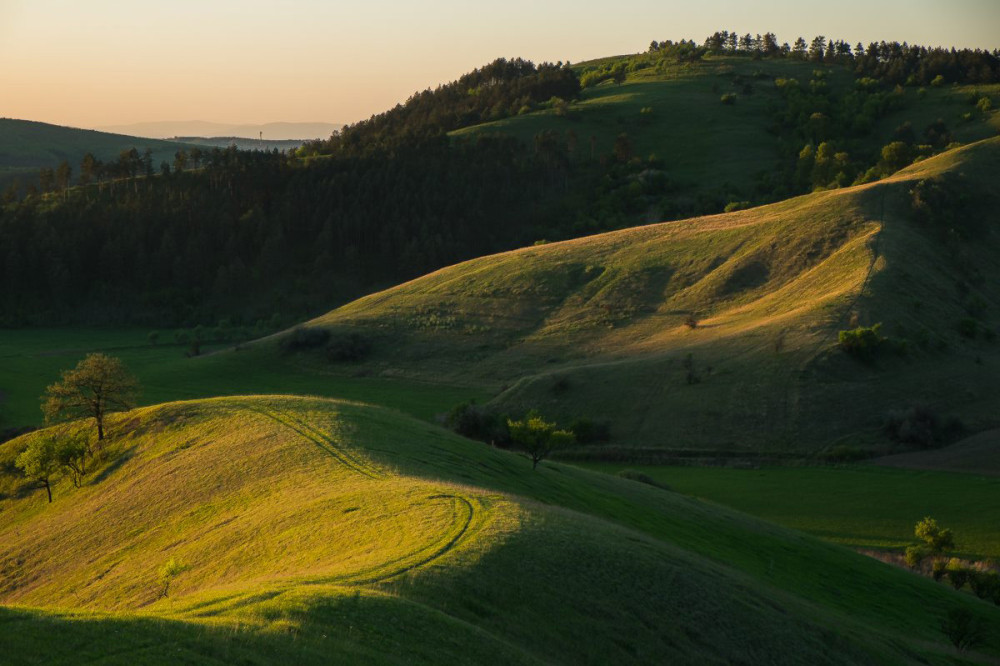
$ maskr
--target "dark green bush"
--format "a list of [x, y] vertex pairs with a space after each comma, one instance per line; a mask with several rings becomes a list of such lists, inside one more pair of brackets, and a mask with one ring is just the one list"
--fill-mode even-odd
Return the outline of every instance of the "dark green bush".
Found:
[[941, 445], [960, 436], [965, 430], [964, 424], [956, 417], [942, 419], [925, 405], [917, 405], [905, 410], [893, 410], [887, 414], [883, 427], [885, 434], [895, 442], [921, 448], [929, 448]]
[[326, 355], [329, 360], [335, 362], [350, 362], [363, 360], [369, 356], [372, 350], [372, 344], [369, 339], [357, 332], [352, 332], [345, 334], [333, 335], [329, 336], [329, 342], [326, 347]]
[[849, 330], [841, 330], [838, 335], [838, 344], [841, 350], [850, 355], [861, 360], [869, 361], [873, 358], [886, 340], [881, 334], [881, 322], [869, 327], [859, 327]]
[[322, 328], [315, 328], [297, 327], [287, 335], [280, 341], [279, 346], [283, 352], [290, 353], [314, 349], [323, 346], [330, 339], [330, 331]]
[[460, 435], [503, 448], [510, 447], [510, 435], [506, 415], [497, 414], [485, 407], [478, 405], [473, 401], [459, 405], [452, 409], [445, 419], [446, 425]]

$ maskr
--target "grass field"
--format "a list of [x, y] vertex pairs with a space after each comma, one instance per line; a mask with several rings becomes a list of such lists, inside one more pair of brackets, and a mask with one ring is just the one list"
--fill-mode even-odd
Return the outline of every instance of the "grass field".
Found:
[[[738, 455], [815, 455], [841, 443], [884, 452], [891, 446], [881, 429], [889, 412], [926, 404], [942, 418], [958, 416], [972, 432], [995, 427], [1000, 349], [987, 335], [962, 336], [958, 324], [977, 311], [976, 329], [997, 331], [1000, 294], [990, 287], [1000, 279], [994, 174], [1000, 163], [1000, 139], [990, 139], [928, 159], [874, 184], [817, 193], [745, 211], [640, 227], [474, 259], [350, 303], [307, 324], [369, 335], [377, 352], [362, 365], [372, 373], [473, 383], [505, 389], [491, 404], [516, 415], [534, 407], [566, 424], [583, 415], [609, 421], [614, 441], [606, 454], [636, 458], [659, 451], [723, 451]], [[914, 221], [910, 190], [927, 178], [947, 178], [961, 188], [966, 207], [961, 217], [982, 223], [975, 239], [942, 241], [940, 231]], [[878, 323], [889, 337], [908, 340], [905, 353], [884, 352], [867, 364], [837, 350], [838, 331]], [[329, 367], [318, 355], [302, 354], [297, 362]]]
[[141, 404], [152, 404], [177, 399], [258, 393], [279, 392], [336, 397], [386, 405], [428, 420], [469, 399], [487, 400], [489, 394], [480, 389], [446, 384], [324, 373], [312, 367], [291, 365], [283, 357], [251, 351], [217, 353], [195, 358], [185, 358], [186, 346], [160, 343], [154, 346], [147, 342], [147, 330], [87, 329], [59, 329], [0, 330], [0, 428], [40, 425], [42, 418], [39, 399], [46, 386], [58, 380], [62, 371], [71, 368], [89, 352], [100, 351], [120, 358], [138, 378], [142, 387]]
[[[962, 593], [817, 540], [680, 494], [570, 466], [544, 462], [535, 473], [526, 458], [474, 443], [391, 410], [321, 399], [266, 396], [176, 403], [144, 409], [116, 418], [113, 454], [78, 490], [65, 480], [55, 484], [53, 505], [6, 471], [0, 477], [0, 558], [5, 574], [0, 585], [0, 633], [17, 663], [69, 663], [88, 653], [114, 664], [150, 655], [150, 663], [228, 661], [322, 663], [334, 656], [359, 661], [518, 663], [648, 663], [671, 659], [691, 663], [788, 660], [806, 663], [957, 663], [937, 627], [947, 609], [965, 606], [1000, 631], [1000, 610]], [[171, 557], [184, 565], [164, 598], [158, 571]], [[40, 432], [0, 446], [0, 469], [5, 468], [18, 448]], [[1000, 655], [996, 630], [983, 655]], [[119, 632], [125, 635], [112, 651], [104, 645]], [[55, 630], [67, 640], [44, 641]]]
[[591, 463], [582, 466], [614, 474], [626, 468], [638, 470], [684, 494], [712, 501], [821, 538], [853, 548], [889, 549], [898, 551], [917, 542], [912, 532], [914, 525], [925, 516], [933, 516], [940, 524], [952, 528], [956, 535], [956, 554], [973, 559], [1000, 559], [1000, 479], [959, 473], [889, 469], [868, 465], [846, 467], [737, 469], [712, 467], [656, 466]]

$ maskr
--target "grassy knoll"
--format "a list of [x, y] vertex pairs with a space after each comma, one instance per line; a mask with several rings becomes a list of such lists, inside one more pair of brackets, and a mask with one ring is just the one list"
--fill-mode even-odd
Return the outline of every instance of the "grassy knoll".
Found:
[[[582, 415], [610, 421], [615, 444], [592, 455], [652, 456], [660, 452], [726, 451], [737, 455], [818, 453], [835, 443], [887, 448], [881, 428], [888, 412], [926, 403], [942, 417], [956, 414], [973, 430], [995, 427], [999, 349], [994, 342], [1000, 308], [997, 217], [992, 175], [1000, 164], [1000, 141], [993, 138], [928, 159], [875, 184], [817, 193], [750, 210], [623, 230], [475, 259], [353, 302], [307, 324], [343, 335], [350, 331], [369, 337], [375, 352], [361, 367], [374, 374], [471, 382], [505, 389], [492, 404], [516, 414], [533, 407], [565, 422]], [[952, 222], [921, 222], [912, 209], [914, 187], [925, 180], [945, 183], [962, 207]], [[869, 361], [854, 359], [837, 349], [838, 331], [877, 322], [889, 338]], [[337, 370], [320, 356], [303, 353], [299, 361]], [[975, 333], [963, 334], [961, 326], [971, 318]]]
[[714, 467], [666, 466], [641, 466], [605, 463], [587, 463], [585, 467], [613, 473], [626, 469], [636, 469], [679, 492], [712, 501], [850, 547], [900, 550], [915, 543], [912, 527], [926, 515], [934, 516], [941, 524], [952, 527], [957, 536], [956, 553], [969, 558], [1000, 558], [1000, 536], [995, 528], [1000, 520], [1000, 479], [944, 472], [898, 470], [865, 465], [847, 467], [738, 469]]
[[[0, 634], [18, 663], [67, 663], [86, 653], [118, 664], [140, 658], [206, 663], [222, 661], [321, 663], [336, 658], [375, 662], [576, 663], [793, 661], [815, 663], [955, 663], [938, 626], [948, 608], [968, 607], [993, 629], [1000, 629], [1000, 611], [978, 600], [801, 534], [651, 486], [548, 462], [533, 473], [525, 458], [474, 443], [393, 411], [340, 401], [270, 396], [184, 402], [146, 408], [118, 417], [110, 459], [77, 490], [66, 479], [56, 484], [53, 504], [6, 471], [0, 479], [0, 560], [2, 566]], [[170, 557], [183, 564], [164, 598], [158, 571]], [[18, 449], [39, 433], [12, 440], [0, 448], [4, 470]], [[985, 654], [1000, 655], [1000, 644], [986, 643]], [[67, 640], [44, 640], [55, 630]]]
[[[138, 378], [142, 387], [141, 405], [180, 399], [254, 393], [280, 392], [337, 397], [386, 405], [429, 420], [461, 401], [489, 397], [481, 389], [464, 387], [461, 382], [446, 384], [373, 377], [356, 377], [327, 373], [307, 365], [290, 366], [283, 357], [249, 351], [207, 355], [196, 358], [185, 358], [186, 346], [164, 343], [149, 345], [146, 330], [136, 329], [25, 329], [0, 331], [0, 428], [40, 425], [42, 418], [38, 400], [46, 386], [58, 380], [62, 371], [72, 367], [89, 352], [101, 351], [119, 357]], [[223, 347], [207, 345], [204, 350], [217, 351]]]

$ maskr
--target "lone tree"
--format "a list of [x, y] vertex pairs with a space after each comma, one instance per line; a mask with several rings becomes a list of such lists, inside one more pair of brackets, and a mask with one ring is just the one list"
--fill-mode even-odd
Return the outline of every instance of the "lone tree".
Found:
[[56, 440], [50, 437], [41, 436], [33, 439], [28, 446], [15, 460], [15, 466], [20, 469], [29, 478], [39, 483], [46, 489], [49, 503], [52, 503], [51, 480], [61, 466]]
[[91, 417], [95, 419], [99, 442], [105, 438], [105, 416], [110, 412], [127, 411], [133, 407], [139, 388], [136, 380], [125, 368], [119, 359], [98, 353], [89, 355], [73, 369], [64, 372], [61, 380], [47, 387], [43, 399], [42, 409], [48, 422]]
[[954, 547], [954, 537], [951, 529], [944, 529], [940, 528], [936, 520], [928, 516], [916, 524], [914, 533], [917, 538], [921, 539], [932, 552], [937, 553], [941, 553]]
[[557, 430], [555, 423], [546, 422], [536, 411], [532, 410], [520, 421], [507, 420], [511, 441], [530, 455], [534, 470], [540, 461], [547, 457], [556, 449], [572, 444], [575, 440], [573, 433], [565, 430]]

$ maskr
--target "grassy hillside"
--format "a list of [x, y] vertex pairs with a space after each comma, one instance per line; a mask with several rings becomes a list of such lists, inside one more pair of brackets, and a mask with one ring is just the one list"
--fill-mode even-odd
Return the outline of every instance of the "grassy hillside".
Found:
[[[89, 655], [106, 663], [151, 662], [327, 663], [331, 658], [366, 662], [583, 663], [734, 663], [788, 661], [815, 663], [954, 663], [959, 656], [948, 648], [938, 626], [947, 610], [965, 606], [987, 623], [992, 635], [984, 654], [1000, 655], [1000, 610], [965, 594], [798, 534], [646, 485], [546, 462], [534, 473], [527, 461], [386, 410], [347, 402], [271, 396], [173, 403], [118, 416], [108, 457], [80, 488], [58, 482], [53, 504], [7, 471], [0, 478], [0, 558], [5, 572], [0, 585], [0, 633], [16, 663], [70, 663]], [[2, 445], [0, 459], [6, 466], [36, 433]], [[165, 596], [158, 572], [171, 557], [180, 567]]]
[[[354, 372], [476, 382], [501, 392], [492, 405], [515, 414], [534, 408], [565, 423], [579, 416], [609, 420], [616, 443], [592, 455], [630, 457], [718, 453], [782, 455], [821, 451], [836, 444], [889, 446], [880, 431], [889, 413], [924, 404], [940, 418], [957, 415], [971, 430], [995, 426], [997, 385], [996, 311], [1000, 310], [997, 201], [991, 178], [1000, 164], [1000, 140], [993, 139], [957, 149], [907, 168], [889, 179], [868, 185], [816, 193], [756, 209], [637, 228], [520, 250], [466, 262], [349, 304], [309, 323], [341, 336], [353, 331], [369, 339], [375, 351], [367, 362], [347, 366]], [[838, 331], [878, 323], [888, 339], [867, 362], [837, 350]], [[936, 202], [917, 211], [914, 194], [919, 183], [933, 193]], [[337, 364], [306, 354], [300, 360], [336, 371]]]
[[[700, 196], [721, 198], [722, 202], [759, 199], [758, 186], [794, 162], [794, 155], [808, 139], [792, 144], [775, 129], [775, 112], [785, 104], [774, 80], [795, 79], [805, 84], [819, 71], [824, 74], [824, 86], [836, 100], [854, 90], [856, 75], [845, 67], [790, 60], [754, 60], [743, 57], [709, 55], [697, 62], [668, 63], [631, 73], [621, 85], [609, 80], [582, 91], [579, 99], [564, 113], [553, 108], [470, 127], [451, 133], [455, 138], [472, 138], [497, 133], [515, 136], [531, 145], [540, 132], [553, 132], [564, 140], [569, 132], [576, 136], [571, 160], [588, 161], [612, 154], [617, 136], [627, 134], [633, 156], [644, 161], [653, 156], [660, 161], [679, 209], [686, 210]], [[836, 138], [841, 149], [850, 149], [852, 158], [875, 161], [881, 148], [893, 140], [897, 128], [908, 122], [921, 140], [923, 129], [940, 118], [951, 129], [955, 140], [965, 143], [996, 136], [1000, 129], [1000, 113], [978, 114], [968, 102], [969, 94], [991, 96], [995, 106], [1000, 100], [1000, 85], [955, 85], [920, 89], [914, 87], [902, 88], [894, 107], [875, 120], [869, 132], [859, 137], [850, 132]], [[575, 64], [574, 68], [581, 73], [596, 67], [611, 67], [616, 61], [629, 62], [629, 56]], [[722, 104], [721, 96], [732, 93], [736, 103]]]
[[172, 163], [176, 151], [190, 147], [182, 143], [129, 136], [61, 126], [32, 121], [0, 118], [0, 188], [18, 178], [24, 184], [37, 183], [39, 169], [45, 167], [55, 168], [62, 160], [67, 160], [73, 169], [74, 177], [79, 175], [79, 164], [84, 155], [89, 152], [102, 161], [114, 160], [123, 151], [135, 148], [141, 153], [148, 147], [153, 151], [154, 164], [158, 167], [161, 161], [165, 160]]

